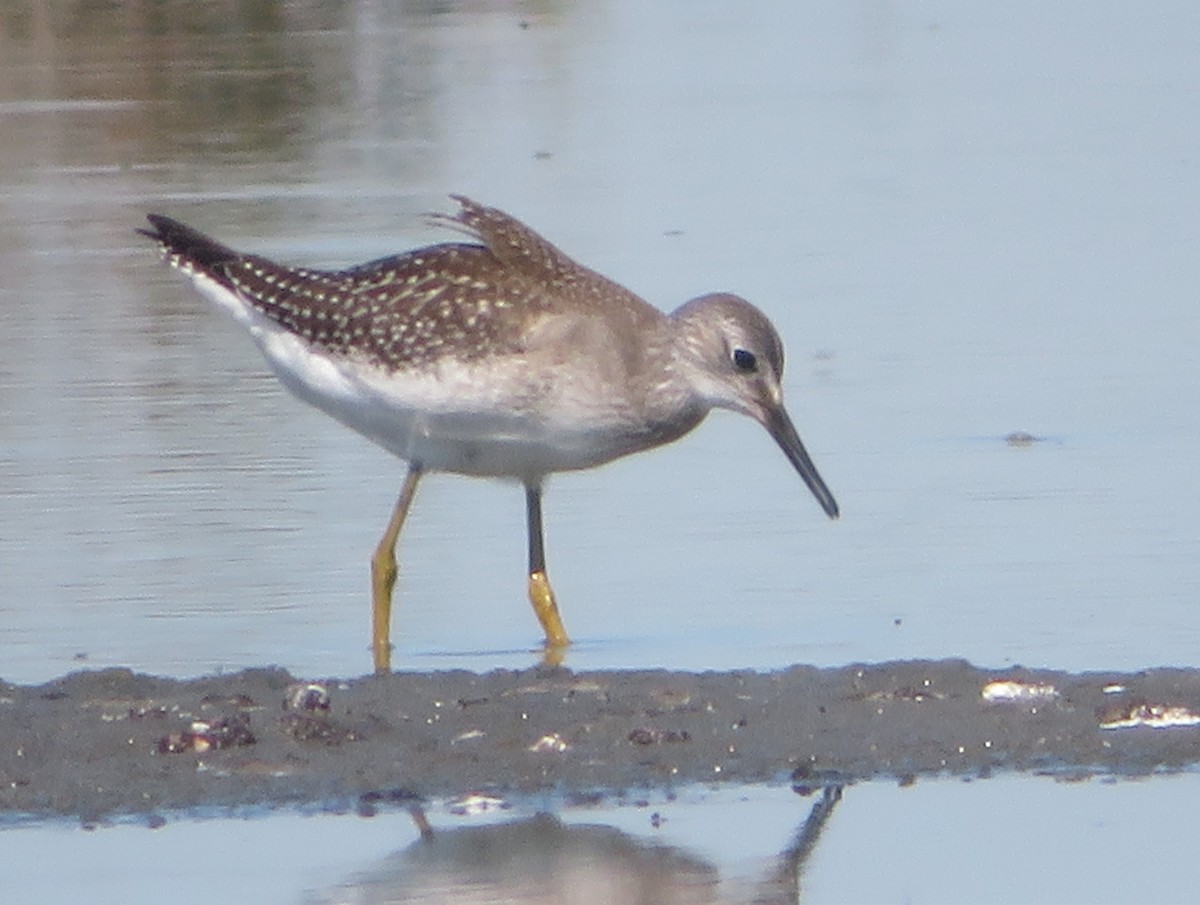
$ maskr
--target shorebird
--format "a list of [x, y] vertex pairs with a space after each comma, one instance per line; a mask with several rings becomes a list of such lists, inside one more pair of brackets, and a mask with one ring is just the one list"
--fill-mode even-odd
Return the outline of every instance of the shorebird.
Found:
[[544, 633], [546, 653], [555, 662], [570, 643], [546, 572], [541, 498], [547, 475], [593, 467], [674, 441], [695, 428], [714, 407], [740, 412], [763, 424], [831, 519], [839, 515], [838, 505], [813, 464], [785, 408], [781, 384], [784, 362], [783, 344], [767, 317], [743, 298], [727, 293], [704, 294], [666, 315], [620, 285], [576, 262], [513, 216], [456, 195], [457, 213], [430, 215], [433, 220], [466, 235], [470, 241], [438, 244], [338, 271], [289, 266], [235, 250], [174, 219], [149, 214], [151, 230], [138, 230], [158, 243], [165, 260], [246, 329], [285, 388], [408, 463], [407, 474], [386, 529], [372, 557], [372, 653], [377, 673], [391, 670], [390, 615], [397, 571], [395, 548], [419, 482], [426, 471], [514, 479], [524, 484], [527, 512], [529, 598]]

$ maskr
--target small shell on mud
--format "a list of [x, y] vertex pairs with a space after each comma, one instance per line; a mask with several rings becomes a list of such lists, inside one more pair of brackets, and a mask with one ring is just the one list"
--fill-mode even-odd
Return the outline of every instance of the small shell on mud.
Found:
[[980, 695], [986, 703], [1027, 703], [1053, 700], [1059, 696], [1058, 690], [1050, 683], [1023, 682], [1012, 680], [995, 680], [984, 685]]
[[284, 710], [317, 711], [326, 711], [330, 709], [331, 697], [328, 687], [320, 683], [291, 683], [286, 690], [284, 704]]
[[158, 741], [157, 750], [159, 754], [170, 754], [191, 752], [204, 753], [214, 749], [245, 746], [256, 744], [257, 740], [251, 731], [249, 717], [243, 714], [211, 721], [198, 720], [193, 722], [188, 730], [169, 734]]
[[556, 733], [551, 733], [541, 737], [528, 748], [529, 751], [535, 753], [562, 753], [570, 749], [570, 745]]
[[1161, 704], [1154, 704], [1143, 701], [1135, 701], [1103, 708], [1099, 714], [1099, 727], [1107, 730], [1140, 727], [1145, 727], [1157, 729], [1187, 727], [1200, 725], [1200, 714], [1186, 707]]

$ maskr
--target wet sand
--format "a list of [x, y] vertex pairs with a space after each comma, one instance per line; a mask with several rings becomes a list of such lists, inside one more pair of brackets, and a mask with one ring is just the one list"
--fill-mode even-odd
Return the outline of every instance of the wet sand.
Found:
[[1135, 775], [1186, 768], [1200, 760], [1200, 669], [1159, 669], [1129, 674], [979, 669], [961, 660], [898, 662], [827, 669], [799, 666], [773, 673], [633, 671], [577, 673], [551, 667], [521, 671], [409, 673], [313, 682], [270, 668], [184, 681], [114, 669], [78, 672], [39, 686], [0, 685], [0, 808], [10, 816], [74, 816], [85, 822], [143, 814], [152, 824], [174, 810], [291, 806], [360, 811], [470, 793], [503, 795], [556, 794], [572, 801], [701, 782], [789, 782], [814, 787], [889, 776], [905, 783], [928, 774], [985, 776], [995, 771], [1052, 771], [1066, 776], [1104, 774]]

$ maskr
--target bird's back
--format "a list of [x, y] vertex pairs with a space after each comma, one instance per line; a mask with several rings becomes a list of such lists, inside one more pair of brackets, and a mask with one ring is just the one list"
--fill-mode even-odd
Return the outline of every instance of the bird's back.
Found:
[[466, 233], [480, 244], [444, 243], [338, 270], [284, 266], [261, 256], [241, 253], [173, 219], [152, 214], [153, 232], [143, 231], [159, 242], [171, 264], [201, 279], [210, 279], [260, 315], [331, 354], [365, 360], [388, 371], [425, 366], [449, 356], [464, 362], [499, 355], [525, 352], [533, 325], [548, 316], [601, 317], [610, 328], [635, 332], [655, 326], [664, 316], [629, 290], [578, 263], [513, 217], [456, 195], [462, 209], [455, 215], [433, 215], [434, 221]]

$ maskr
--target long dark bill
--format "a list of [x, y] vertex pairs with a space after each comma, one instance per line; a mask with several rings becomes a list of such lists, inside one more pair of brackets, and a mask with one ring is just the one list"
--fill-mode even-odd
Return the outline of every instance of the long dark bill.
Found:
[[819, 474], [804, 446], [787, 412], [780, 406], [767, 413], [764, 425], [797, 471], [829, 517], [836, 519], [839, 515], [839, 508], [837, 502]]

